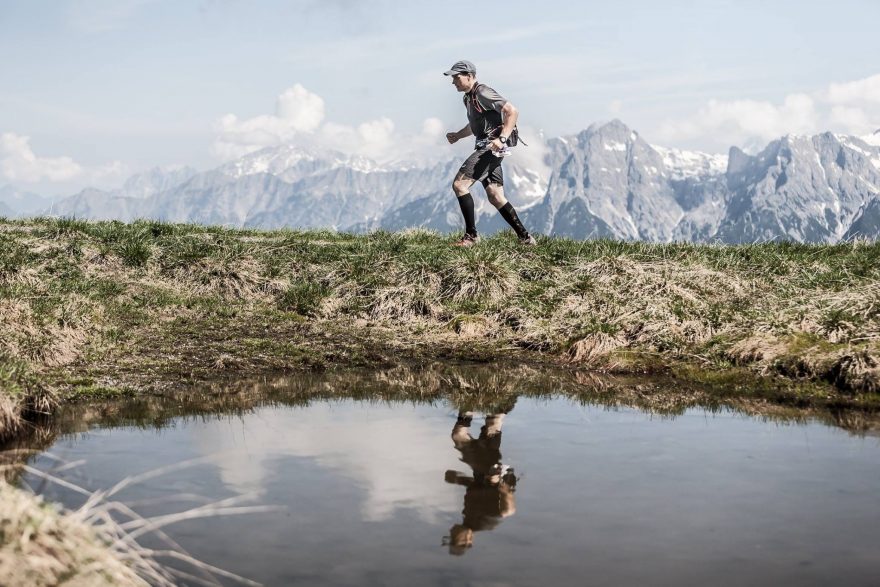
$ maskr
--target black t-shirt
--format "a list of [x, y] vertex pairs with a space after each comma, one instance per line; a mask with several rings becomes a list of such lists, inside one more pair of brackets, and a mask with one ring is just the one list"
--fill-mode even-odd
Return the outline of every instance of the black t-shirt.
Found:
[[[502, 116], [501, 112], [507, 100], [490, 87], [484, 84], [477, 83], [471, 91], [464, 94], [463, 99], [467, 112], [470, 128], [477, 141], [487, 138], [492, 131], [502, 126]], [[496, 132], [494, 137], [499, 136]]]

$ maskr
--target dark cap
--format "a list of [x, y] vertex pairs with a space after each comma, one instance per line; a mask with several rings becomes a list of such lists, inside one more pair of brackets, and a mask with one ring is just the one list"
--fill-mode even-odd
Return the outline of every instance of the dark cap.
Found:
[[473, 63], [463, 60], [457, 62], [452, 66], [450, 70], [443, 72], [446, 76], [458, 74], [476, 74], [476, 69]]

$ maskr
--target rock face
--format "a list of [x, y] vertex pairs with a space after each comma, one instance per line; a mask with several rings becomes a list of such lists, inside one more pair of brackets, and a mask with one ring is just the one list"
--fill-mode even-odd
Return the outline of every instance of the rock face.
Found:
[[134, 175], [127, 180], [119, 191], [118, 196], [132, 198], [146, 198], [153, 195], [176, 187], [196, 175], [198, 171], [191, 167], [184, 167], [165, 169], [157, 167], [142, 173]]
[[759, 240], [787, 239], [802, 242], [836, 242], [843, 238], [871, 201], [876, 201], [880, 179], [880, 150], [856, 138], [835, 136], [829, 132], [811, 137], [785, 137], [771, 143], [757, 156], [743, 159], [741, 164], [727, 172], [729, 199], [723, 220], [716, 237], [726, 242], [747, 242]]
[[[545, 161], [549, 173], [526, 168], [513, 157], [505, 162], [506, 194], [533, 232], [583, 239], [603, 237], [644, 241], [719, 241], [733, 243], [773, 240], [828, 243], [859, 236], [875, 238], [880, 234], [880, 134], [860, 138], [826, 133], [810, 137], [786, 136], [772, 142], [753, 157], [733, 146], [726, 157], [653, 146], [618, 120], [588, 128], [576, 135], [548, 140]], [[449, 186], [461, 161], [450, 159], [431, 165], [404, 163], [383, 166], [362, 157], [350, 157], [333, 151], [312, 151], [292, 146], [265, 149], [201, 174], [187, 168], [170, 171], [154, 170], [131, 178], [119, 191], [105, 192], [89, 188], [54, 205], [51, 214], [128, 220], [145, 217], [174, 221], [274, 228], [282, 226], [362, 231], [380, 228], [392, 230], [421, 226], [445, 232], [462, 229], [461, 213]], [[486, 234], [507, 226], [483, 197], [476, 197], [479, 229]]]
[[576, 238], [601, 237], [614, 237], [632, 240], [668, 241], [673, 237], [675, 229], [684, 213], [676, 198], [676, 193], [659, 152], [618, 120], [601, 126], [595, 125], [573, 137], [551, 140], [551, 166], [553, 170], [546, 195], [540, 204], [529, 210], [528, 220], [538, 232]]
[[630, 240], [669, 241], [718, 241], [736, 243], [783, 239], [804, 242], [835, 242], [852, 235], [851, 228], [857, 220], [858, 235], [877, 236], [876, 204], [880, 182], [880, 148], [863, 139], [825, 134], [809, 137], [786, 136], [769, 144], [762, 152], [752, 157], [733, 146], [727, 158], [653, 147], [617, 120], [602, 126], [592, 127], [574, 137], [551, 140], [552, 174], [544, 201], [530, 210], [528, 220], [542, 232], [580, 238], [611, 236]]
[[880, 238], [880, 200], [874, 198], [862, 209], [858, 213], [855, 220], [844, 235], [842, 240], [847, 240], [859, 238], [866, 238], [875, 239]]
[[[86, 218], [132, 220], [137, 218], [269, 228], [288, 227], [313, 228], [328, 227], [340, 230], [363, 231], [378, 228], [403, 228], [422, 225], [445, 231], [457, 229], [461, 223], [460, 214], [450, 184], [461, 161], [448, 160], [429, 166], [406, 164], [383, 166], [362, 157], [349, 157], [333, 151], [308, 151], [292, 145], [263, 150], [204, 173], [190, 174], [182, 180], [179, 174], [162, 177], [160, 169], [130, 179], [121, 190], [106, 192], [89, 188], [58, 203], [49, 210], [50, 214]], [[525, 205], [543, 196], [547, 183], [537, 174], [514, 163], [506, 166], [508, 181], [507, 197], [517, 205]], [[490, 207], [482, 200], [478, 210], [488, 215]], [[173, 186], [160, 191], [154, 187], [169, 184]]]

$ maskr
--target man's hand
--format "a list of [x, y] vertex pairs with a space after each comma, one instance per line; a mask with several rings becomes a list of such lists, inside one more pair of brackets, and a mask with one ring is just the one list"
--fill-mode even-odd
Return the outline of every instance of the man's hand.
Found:
[[505, 145], [506, 144], [502, 143], [500, 139], [496, 138], [491, 141], [490, 145], [490, 149], [493, 151], [498, 152], [504, 149]]
[[447, 141], [451, 144], [453, 144], [457, 142], [461, 138], [458, 132], [450, 132], [446, 134]]

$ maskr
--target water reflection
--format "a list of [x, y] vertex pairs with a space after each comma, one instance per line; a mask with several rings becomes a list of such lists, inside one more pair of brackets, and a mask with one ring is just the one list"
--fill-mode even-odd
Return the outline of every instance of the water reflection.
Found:
[[[175, 397], [143, 396], [127, 402], [72, 406], [35, 438], [68, 462], [84, 461], [82, 477], [70, 479], [79, 469], [64, 471], [64, 477], [91, 489], [108, 488], [128, 476], [190, 460], [202, 464], [132, 486], [120, 497], [144, 515], [165, 515], [162, 502], [190, 494], [214, 501], [259, 491], [261, 504], [285, 507], [283, 514], [185, 520], [167, 532], [199, 559], [268, 585], [413, 585], [486, 584], [488, 567], [493, 585], [581, 585], [585, 576], [606, 584], [775, 584], [876, 584], [880, 520], [880, 446], [872, 435], [879, 427], [875, 415], [808, 412], [759, 403], [693, 405], [708, 400], [679, 383], [617, 380], [580, 380], [569, 374], [453, 367], [305, 376], [235, 386]], [[75, 499], [56, 488], [45, 497], [74, 506]], [[37, 455], [30, 462], [47, 471], [55, 462]], [[844, 427], [856, 436], [823, 426], [814, 420]]]
[[378, 406], [363, 402], [320, 402], [308, 407], [308, 421], [292, 425], [298, 412], [284, 409], [260, 409], [245, 418], [223, 421], [211, 426], [193, 427], [189, 434], [195, 448], [202, 455], [222, 454], [217, 464], [221, 481], [227, 490], [241, 494], [262, 491], [274, 479], [281, 478], [287, 480], [291, 470], [307, 461], [346, 479], [364, 493], [355, 507], [363, 521], [378, 522], [390, 519], [400, 510], [409, 511], [428, 523], [437, 521], [442, 513], [451, 511], [453, 504], [451, 492], [437, 484], [437, 467], [450, 460], [445, 439], [437, 434], [443, 422], [442, 414], [425, 411], [420, 417], [415, 416], [415, 408]]
[[484, 423], [477, 438], [472, 437], [470, 430], [474, 415], [469, 411], [460, 411], [451, 435], [454, 446], [461, 455], [460, 460], [470, 467], [471, 475], [448, 469], [445, 475], [446, 483], [465, 486], [463, 521], [453, 525], [444, 541], [449, 547], [450, 554], [461, 555], [472, 546], [475, 532], [495, 529], [502, 519], [511, 516], [516, 512], [515, 497], [516, 477], [512, 468], [503, 463], [500, 449], [503, 421], [509, 410], [486, 414]]

